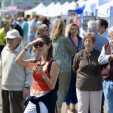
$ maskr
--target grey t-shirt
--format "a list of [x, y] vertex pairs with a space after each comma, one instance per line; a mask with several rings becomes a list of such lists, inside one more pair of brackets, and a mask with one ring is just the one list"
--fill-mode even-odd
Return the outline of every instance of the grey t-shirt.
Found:
[[28, 36], [35, 36], [35, 33], [32, 29], [33, 27], [36, 28], [38, 27], [38, 25], [36, 21], [35, 22], [33, 18], [29, 23], [28, 34]]

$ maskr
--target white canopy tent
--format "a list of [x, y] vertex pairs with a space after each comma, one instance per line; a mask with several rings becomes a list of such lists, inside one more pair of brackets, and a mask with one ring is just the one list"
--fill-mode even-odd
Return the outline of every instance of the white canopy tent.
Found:
[[76, 2], [72, 1], [71, 4], [70, 2], [68, 6], [67, 4], [67, 6], [62, 8], [62, 15], [68, 15], [68, 11], [71, 10], [75, 10], [76, 6]]
[[108, 17], [113, 16], [112, 12], [113, 8], [112, 10], [113, 5], [113, 1], [112, 1], [110, 2], [109, 2], [105, 4], [98, 7], [98, 16], [101, 17]]
[[85, 3], [87, 1], [82, 0], [78, 0], [77, 3], [79, 6], [80, 7], [82, 7]]
[[57, 5], [56, 8], [55, 8], [49, 12], [48, 17], [52, 17], [61, 16], [62, 14], [63, 9], [66, 7], [66, 9], [69, 5], [69, 2], [65, 2], [62, 6], [61, 3], [58, 7]]
[[109, 1], [111, 2], [105, 3], [105, 4], [100, 6], [99, 8], [98, 6], [98, 17], [100, 17], [104, 18], [108, 21], [109, 25], [109, 27], [113, 26], [113, 20], [112, 22], [113, 18], [113, 1]]
[[25, 15], [29, 15], [33, 13], [38, 11], [39, 10], [44, 8], [46, 6], [42, 3], [39, 4], [39, 5], [32, 9], [28, 10], [25, 11]]
[[97, 7], [97, 5], [96, 1], [87, 1], [86, 0], [85, 5], [86, 6], [84, 12], [87, 11], [87, 12], [94, 13]]
[[66, 2], [63, 4], [61, 5], [58, 1], [56, 4], [52, 3], [48, 6], [41, 10], [36, 12], [36, 14], [38, 14], [49, 17], [54, 17], [64, 15], [68, 15], [68, 10], [75, 10], [76, 6], [76, 2], [72, 1], [74, 2], [68, 3], [70, 2]]
[[[85, 5], [85, 8], [83, 14], [84, 12], [84, 16], [86, 16], [90, 15], [91, 17], [92, 14], [96, 16], [97, 14], [96, 9], [98, 8], [99, 0], [95, 0], [91, 1], [93, 0], [87, 0], [89, 1], [84, 1], [82, 4], [82, 6]], [[81, 2], [78, 3], [81, 4]]]
[[55, 3], [53, 1], [51, 4], [47, 6], [40, 10], [37, 10], [36, 14], [40, 15], [44, 15], [48, 14], [48, 12], [53, 6], [54, 8]]
[[56, 13], [55, 10], [60, 8], [61, 6], [62, 5], [58, 2], [51, 7], [52, 8], [47, 9], [47, 11], [42, 13], [43, 16], [52, 17], [56, 16], [54, 14]]

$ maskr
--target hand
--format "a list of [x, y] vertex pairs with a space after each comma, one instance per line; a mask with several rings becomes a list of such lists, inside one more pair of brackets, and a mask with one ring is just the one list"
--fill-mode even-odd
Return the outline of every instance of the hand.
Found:
[[43, 69], [42, 71], [42, 66], [36, 66], [38, 67], [35, 66], [31, 69], [35, 72], [39, 72], [42, 73]]
[[34, 71], [32, 72], [37, 72], [37, 69], [35, 65], [32, 69]]
[[30, 91], [26, 88], [24, 88], [23, 91], [23, 97], [25, 100], [28, 96]]
[[65, 35], [67, 38], [69, 35], [69, 33], [71, 28], [71, 24], [70, 24], [66, 26]]
[[35, 40], [31, 42], [27, 45], [31, 46], [34, 46], [37, 42], [39, 40]]
[[113, 59], [113, 54], [111, 54], [111, 58]]
[[113, 60], [113, 54], [111, 54], [109, 58], [109, 61]]
[[36, 66], [34, 66], [33, 69], [34, 73], [35, 72], [41, 73], [44, 77], [45, 75], [45, 74], [43, 70], [42, 66], [39, 66], [37, 70]]
[[33, 41], [28, 44], [25, 48], [28, 50], [29, 48], [30, 47], [35, 45], [38, 41], [38, 39], [37, 39]]

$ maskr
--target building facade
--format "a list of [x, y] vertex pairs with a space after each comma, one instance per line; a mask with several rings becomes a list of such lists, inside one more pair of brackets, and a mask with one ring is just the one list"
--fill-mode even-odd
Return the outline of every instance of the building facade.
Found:
[[[19, 6], [27, 8], [25, 7], [32, 7], [32, 8], [36, 6], [40, 3], [42, 2], [46, 5], [50, 4], [52, 2], [59, 2], [63, 3], [67, 1], [72, 2], [70, 1], [74, 1], [72, 0], [0, 0], [0, 8], [3, 9], [7, 9], [9, 5], [10, 6], [14, 6], [21, 7]], [[75, 1], [77, 1], [77, 0], [73, 0]]]

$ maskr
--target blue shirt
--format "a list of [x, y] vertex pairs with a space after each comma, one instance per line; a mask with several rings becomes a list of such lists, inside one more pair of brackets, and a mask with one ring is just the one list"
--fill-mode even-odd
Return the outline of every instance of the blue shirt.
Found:
[[108, 30], [107, 30], [100, 36], [102, 36], [108, 39], [109, 42], [110, 40], [108, 36]]
[[28, 22], [26, 21], [25, 20], [22, 24], [23, 34], [26, 35], [28, 34]]
[[103, 45], [107, 44], [108, 43], [109, 43], [108, 39], [102, 36], [97, 33], [93, 32], [96, 37], [96, 41], [94, 45], [94, 48], [99, 51], [101, 52]]

